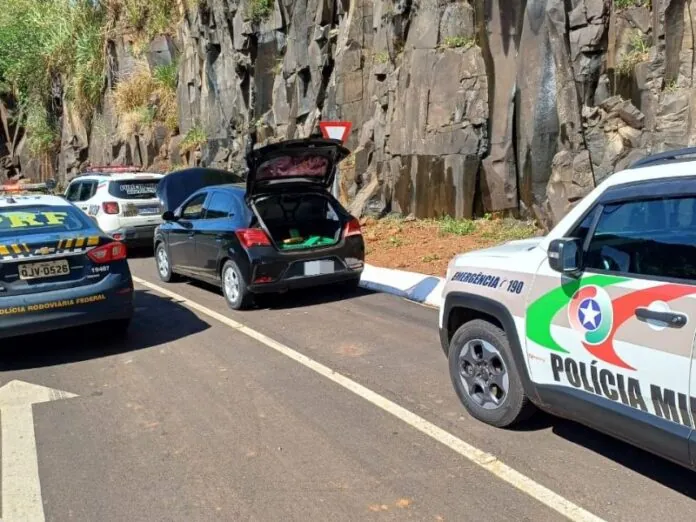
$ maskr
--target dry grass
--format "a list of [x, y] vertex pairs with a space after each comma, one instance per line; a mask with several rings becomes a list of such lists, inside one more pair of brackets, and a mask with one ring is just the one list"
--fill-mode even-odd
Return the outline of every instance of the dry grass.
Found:
[[648, 60], [650, 47], [649, 48], [647, 36], [637, 29], [632, 32], [630, 36], [628, 49], [621, 57], [617, 66], [617, 72], [622, 75], [626, 76], [631, 75], [637, 65]]
[[141, 65], [131, 77], [118, 83], [113, 95], [116, 112], [120, 119], [119, 132], [121, 138], [126, 139], [136, 133], [141, 133], [151, 128], [157, 123], [164, 125], [172, 132], [177, 128], [177, 115], [176, 92], [169, 78], [163, 79], [160, 74], [153, 74], [146, 66]]

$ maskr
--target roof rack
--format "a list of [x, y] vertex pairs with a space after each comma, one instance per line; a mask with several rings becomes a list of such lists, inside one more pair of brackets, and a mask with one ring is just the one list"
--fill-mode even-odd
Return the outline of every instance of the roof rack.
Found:
[[694, 156], [693, 160], [696, 160], [696, 147], [688, 147], [690, 148], [685, 148], [667, 151], [660, 153], [650, 155], [635, 162], [629, 166], [629, 169], [634, 169], [674, 162], [687, 161], [686, 157], [690, 156]]

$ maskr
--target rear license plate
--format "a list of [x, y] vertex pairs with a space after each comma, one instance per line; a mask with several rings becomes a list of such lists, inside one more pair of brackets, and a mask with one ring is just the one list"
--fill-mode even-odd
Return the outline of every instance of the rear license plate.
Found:
[[160, 208], [158, 207], [143, 207], [141, 208], [140, 209], [140, 215], [155, 215], [160, 213]]
[[56, 261], [51, 261], [28, 264], [22, 264], [18, 266], [20, 279], [25, 280], [45, 278], [55, 277], [70, 274], [70, 268], [67, 260], [58, 260]]
[[320, 275], [325, 274], [329, 274], [334, 272], [334, 262], [331, 260], [320, 260], [318, 261], [310, 261], [304, 263], [304, 274], [308, 276]]

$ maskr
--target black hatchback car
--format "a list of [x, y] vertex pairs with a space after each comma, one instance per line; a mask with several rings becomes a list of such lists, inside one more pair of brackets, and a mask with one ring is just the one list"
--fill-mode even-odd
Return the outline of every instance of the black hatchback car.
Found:
[[234, 173], [206, 168], [185, 169], [168, 174], [159, 183], [157, 193], [166, 211], [163, 215], [164, 223], [156, 230], [154, 240], [155, 258], [160, 279], [167, 282], [180, 275], [220, 285], [230, 308], [238, 310], [247, 308], [252, 304], [254, 294], [282, 292], [291, 289], [338, 283], [352, 287], [358, 286], [364, 263], [365, 248], [360, 225], [329, 192], [339, 163], [350, 153], [338, 140], [310, 139], [283, 141], [254, 150], [247, 159], [249, 170], [246, 181]]

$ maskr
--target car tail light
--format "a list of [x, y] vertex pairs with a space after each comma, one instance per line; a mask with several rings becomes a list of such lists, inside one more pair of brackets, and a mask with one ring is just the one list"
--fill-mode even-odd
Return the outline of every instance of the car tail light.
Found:
[[253, 228], [251, 229], [240, 229], [236, 231], [236, 235], [243, 246], [247, 248], [254, 246], [270, 246], [271, 244], [270, 240], [266, 234], [262, 229]]
[[120, 242], [112, 242], [105, 245], [92, 249], [86, 255], [95, 263], [101, 264], [126, 259], [127, 255], [127, 250], [125, 245]]
[[105, 213], [108, 214], [118, 214], [120, 210], [117, 202], [103, 202], [102, 206]]
[[352, 218], [346, 225], [344, 229], [344, 237], [354, 236], [358, 235], [362, 235], [360, 223], [357, 218]]

